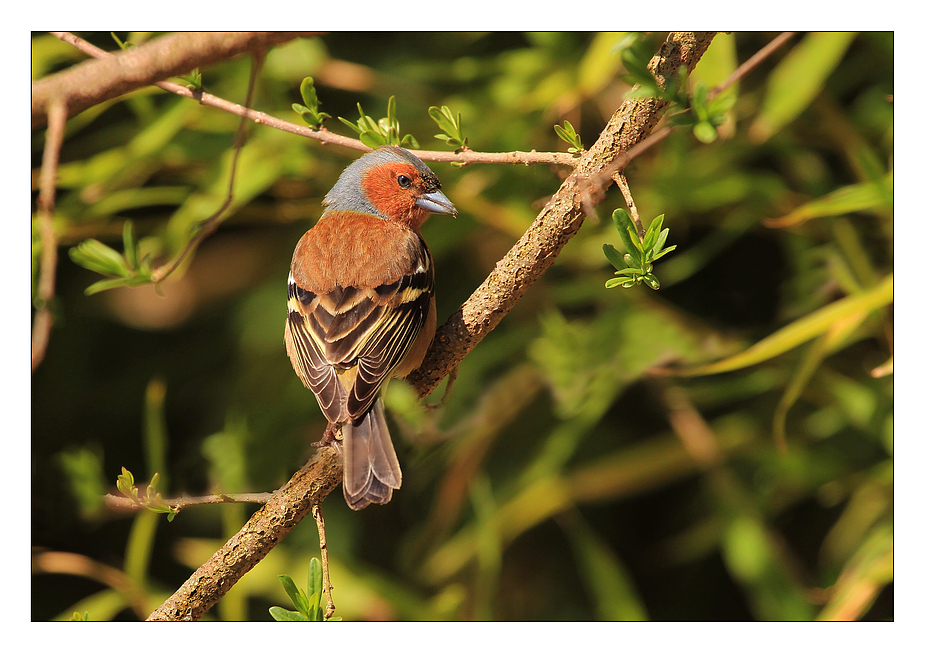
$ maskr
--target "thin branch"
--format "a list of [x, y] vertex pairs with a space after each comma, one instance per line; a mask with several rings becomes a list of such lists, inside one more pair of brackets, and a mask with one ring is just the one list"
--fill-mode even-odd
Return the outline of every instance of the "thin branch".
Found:
[[[164, 503], [168, 506], [180, 510], [191, 506], [208, 505], [226, 503], [254, 503], [263, 504], [267, 503], [273, 494], [269, 492], [256, 493], [221, 494], [164, 499]], [[144, 502], [139, 500], [134, 500], [129, 497], [107, 494], [103, 498], [107, 508], [115, 510], [135, 510], [146, 509]]]
[[[220, 224], [220, 218], [233, 201], [233, 193], [238, 161], [245, 139], [246, 115], [242, 115], [236, 131], [233, 143], [234, 150], [229, 175], [229, 185], [226, 199], [213, 215], [199, 223], [196, 235], [189, 241], [181, 252], [169, 263], [159, 267], [151, 273], [151, 279], [155, 284], [163, 280], [178, 268], [185, 258], [192, 252], [196, 250], [203, 240], [209, 236]], [[255, 51], [253, 58], [244, 108], [247, 112], [252, 103], [257, 78], [265, 57], [264, 51]]]
[[54, 297], [58, 242], [52, 219], [54, 209], [60, 149], [63, 141], [67, 116], [65, 103], [59, 99], [51, 99], [47, 109], [49, 118], [40, 176], [40, 187], [37, 206], [41, 243], [42, 248], [37, 293], [38, 304], [33, 322], [32, 339], [32, 369], [33, 373], [44, 358], [50, 336], [53, 320], [51, 305]]
[[102, 563], [80, 554], [60, 551], [43, 551], [32, 554], [32, 573], [63, 574], [87, 578], [104, 585], [108, 586], [122, 594], [128, 604], [140, 618], [144, 618], [147, 612], [145, 589], [138, 586], [134, 579], [121, 570]]
[[635, 225], [636, 231], [641, 241], [645, 235], [645, 230], [634, 202], [632, 196], [627, 180], [622, 170], [618, 170], [613, 176], [614, 181], [616, 182], [630, 211], [631, 217]]
[[[198, 101], [203, 105], [219, 109], [254, 122], [318, 141], [324, 144], [335, 145], [364, 152], [371, 150], [359, 140], [334, 133], [324, 128], [317, 130], [272, 116], [266, 113], [250, 109], [202, 91], [194, 91], [177, 83], [160, 81], [152, 84], [163, 90]], [[576, 165], [577, 159], [568, 153], [556, 152], [519, 151], [495, 153], [491, 152], [479, 152], [467, 149], [460, 152], [415, 150], [415, 155], [427, 162], [453, 162], [465, 165], [476, 164], [521, 164], [527, 166], [534, 164]], [[51, 32], [56, 36], [85, 53], [96, 58], [104, 58], [117, 56], [98, 48], [74, 35], [66, 32]]]
[[327, 602], [324, 619], [327, 620], [331, 618], [335, 611], [335, 606], [332, 595], [333, 587], [330, 580], [327, 546], [323, 513], [320, 503], [312, 505], [312, 514], [315, 520], [319, 535], [319, 541], [322, 559], [323, 592], [327, 597]]
[[749, 73], [775, 51], [779, 48], [792, 37], [794, 36], [795, 32], [783, 32], [736, 69], [726, 80], [712, 89], [708, 95], [708, 99], [712, 99], [740, 80], [743, 77]]

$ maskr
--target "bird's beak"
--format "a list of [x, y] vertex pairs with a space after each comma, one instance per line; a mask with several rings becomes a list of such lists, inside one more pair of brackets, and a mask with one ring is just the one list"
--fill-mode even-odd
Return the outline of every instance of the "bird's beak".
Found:
[[415, 205], [431, 213], [452, 215], [455, 217], [458, 213], [454, 206], [442, 191], [435, 191], [424, 195], [417, 199]]

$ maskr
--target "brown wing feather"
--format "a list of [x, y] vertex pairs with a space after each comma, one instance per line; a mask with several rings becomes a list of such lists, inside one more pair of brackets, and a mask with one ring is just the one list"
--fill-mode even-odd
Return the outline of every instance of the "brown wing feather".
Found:
[[432, 259], [422, 239], [412, 232], [406, 232], [412, 238], [416, 256], [410, 272], [389, 283], [368, 289], [338, 285], [323, 294], [316, 294], [309, 288], [302, 287], [291, 275], [289, 285], [289, 314], [286, 327], [287, 350], [299, 377], [312, 390], [330, 422], [356, 421], [370, 410], [380, 388], [402, 361], [431, 315], [434, 283]]

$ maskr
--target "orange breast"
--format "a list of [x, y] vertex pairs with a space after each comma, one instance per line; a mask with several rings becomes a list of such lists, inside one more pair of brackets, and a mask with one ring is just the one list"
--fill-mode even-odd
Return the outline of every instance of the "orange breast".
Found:
[[292, 273], [295, 282], [301, 287], [317, 294], [330, 292], [335, 286], [369, 288], [396, 281], [403, 275], [413, 270], [418, 258], [419, 237], [407, 227], [375, 216], [357, 213], [328, 211], [302, 238], [297, 245], [293, 256]]

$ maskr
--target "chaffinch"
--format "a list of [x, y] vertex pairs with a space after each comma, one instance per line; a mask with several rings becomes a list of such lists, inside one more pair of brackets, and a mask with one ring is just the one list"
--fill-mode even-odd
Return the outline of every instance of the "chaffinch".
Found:
[[285, 331], [286, 351], [299, 378], [314, 394], [329, 423], [322, 442], [330, 442], [338, 424], [343, 435], [344, 471], [343, 491], [347, 504], [356, 511], [372, 503], [387, 503], [403, 478], [388, 429], [381, 396], [390, 378], [405, 376], [419, 366], [433, 338], [436, 326], [433, 260], [419, 229], [431, 213], [456, 215], [457, 211], [442, 191], [438, 178], [418, 157], [399, 147], [385, 146], [364, 155], [346, 168], [323, 201], [326, 208], [316, 225], [306, 232], [295, 248], [288, 280], [288, 314]]

